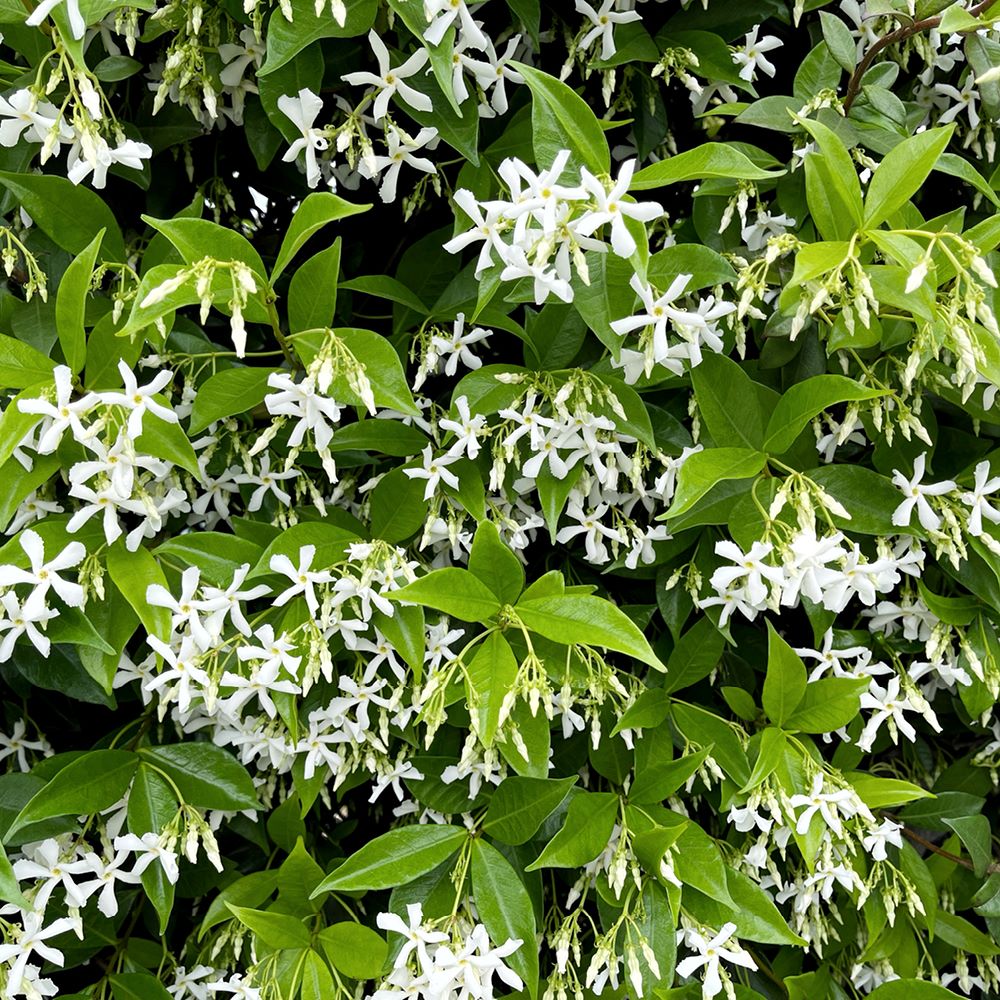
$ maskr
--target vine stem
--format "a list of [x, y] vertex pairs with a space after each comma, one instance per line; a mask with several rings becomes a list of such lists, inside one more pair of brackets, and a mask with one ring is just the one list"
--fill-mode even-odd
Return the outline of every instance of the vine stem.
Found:
[[[974, 864], [969, 860], [944, 849], [923, 837], [910, 827], [903, 825], [903, 834], [912, 842], [937, 855], [955, 863], [969, 870], [975, 870]], [[985, 875], [1000, 873], [1000, 863], [993, 861], [986, 866]], [[891, 817], [897, 822], [896, 817]]]
[[[849, 111], [860, 91], [862, 79], [878, 54], [886, 48], [923, 31], [931, 29], [940, 25], [943, 15], [921, 19], [901, 27], [878, 39], [867, 51], [855, 69], [849, 81], [843, 105], [845, 116]], [[981, 0], [981, 2], [968, 9], [969, 15], [975, 17], [987, 12], [998, 0]]]

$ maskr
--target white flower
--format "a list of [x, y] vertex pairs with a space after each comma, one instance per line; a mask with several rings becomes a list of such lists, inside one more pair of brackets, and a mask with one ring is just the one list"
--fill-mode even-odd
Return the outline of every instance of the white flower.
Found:
[[596, 9], [584, 0], [575, 0], [575, 8], [578, 13], [583, 13], [592, 26], [583, 37], [579, 44], [580, 51], [586, 51], [599, 37], [601, 41], [601, 60], [608, 60], [615, 54], [614, 29], [616, 24], [640, 21], [642, 16], [636, 11], [615, 11], [616, 0], [603, 0], [600, 7]]
[[239, 484], [255, 485], [257, 487], [252, 494], [247, 506], [248, 512], [255, 512], [261, 508], [264, 498], [268, 492], [272, 493], [279, 503], [287, 508], [291, 503], [291, 496], [277, 484], [282, 481], [297, 478], [300, 474], [296, 469], [289, 469], [282, 472], [272, 471], [270, 467], [270, 454], [266, 453], [262, 456], [257, 474], [247, 472], [238, 474], [233, 477], [233, 482]]
[[72, 401], [72, 372], [66, 365], [58, 365], [53, 372], [53, 379], [56, 392], [55, 402], [51, 402], [44, 397], [18, 400], [18, 408], [22, 413], [41, 415], [46, 418], [43, 422], [36, 450], [41, 454], [50, 454], [56, 450], [66, 430], [70, 430], [75, 441], [84, 442], [90, 435], [80, 419], [92, 410], [99, 397], [89, 392], [76, 401]]
[[374, 174], [381, 174], [384, 169], [379, 190], [379, 195], [383, 202], [390, 203], [395, 201], [399, 174], [404, 163], [426, 173], [435, 173], [436, 169], [432, 161], [424, 157], [415, 156], [414, 153], [425, 146], [432, 150], [436, 145], [438, 134], [437, 128], [425, 127], [420, 130], [415, 137], [411, 137], [394, 126], [386, 131], [387, 154], [374, 156]]
[[483, 242], [474, 275], [478, 278], [483, 271], [493, 265], [492, 251], [496, 249], [502, 260], [509, 247], [501, 240], [501, 234], [507, 227], [503, 204], [494, 202], [481, 205], [471, 191], [463, 188], [456, 191], [453, 197], [455, 202], [466, 214], [474, 224], [472, 229], [457, 235], [442, 245], [448, 253], [456, 253], [475, 242]]
[[676, 971], [679, 976], [689, 977], [698, 969], [704, 969], [703, 975], [702, 997], [709, 1000], [723, 990], [722, 973], [719, 965], [723, 961], [752, 970], [757, 970], [756, 962], [736, 942], [728, 948], [724, 947], [736, 933], [736, 925], [728, 921], [711, 939], [705, 934], [692, 930], [678, 932], [678, 939], [683, 939], [688, 946], [697, 951], [696, 955], [687, 958], [677, 964]]
[[2, 612], [0, 619], [0, 631], [6, 633], [0, 643], [0, 662], [5, 662], [10, 659], [17, 639], [26, 634], [34, 646], [43, 657], [48, 657], [50, 649], [50, 641], [41, 631], [49, 620], [57, 616], [58, 612], [46, 607], [43, 595], [36, 591], [22, 603], [18, 601], [16, 595], [9, 591], [0, 597], [0, 608]]
[[139, 876], [154, 862], [158, 862], [162, 868], [167, 879], [172, 884], [176, 883], [179, 877], [178, 858], [176, 852], [167, 849], [164, 845], [161, 836], [153, 832], [147, 832], [140, 837], [133, 833], [114, 838], [115, 852], [135, 852], [138, 856], [131, 874]]
[[449, 940], [449, 936], [443, 932], [435, 931], [424, 925], [421, 902], [406, 905], [407, 918], [406, 922], [397, 914], [389, 912], [379, 913], [376, 918], [376, 924], [380, 929], [400, 934], [406, 939], [394, 959], [394, 968], [404, 968], [411, 953], [415, 951], [422, 970], [428, 975], [432, 967], [432, 961], [427, 950], [427, 946], [440, 944]]
[[862, 839], [862, 845], [875, 861], [884, 861], [887, 857], [887, 845], [890, 844], [899, 848], [903, 847], [901, 833], [903, 826], [887, 819], [878, 826], [872, 828]]
[[447, 466], [457, 460], [457, 456], [449, 454], [433, 457], [431, 445], [427, 445], [422, 452], [423, 466], [418, 468], [404, 468], [404, 474], [411, 479], [427, 479], [423, 499], [428, 500], [433, 497], [441, 481], [457, 491], [460, 484], [457, 476], [448, 470]]
[[914, 460], [912, 479], [908, 479], [898, 470], [893, 470], [892, 482], [904, 493], [906, 499], [893, 511], [892, 524], [902, 527], [909, 526], [912, 520], [912, 511], [916, 507], [919, 522], [926, 531], [937, 531], [941, 525], [941, 519], [928, 502], [926, 496], [942, 496], [958, 488], [952, 480], [931, 484], [923, 484], [921, 481], [924, 475], [927, 455], [925, 451]]
[[0, 963], [12, 963], [7, 971], [5, 993], [11, 996], [22, 992], [22, 982], [26, 977], [26, 967], [29, 959], [34, 953], [58, 966], [63, 966], [64, 958], [63, 953], [50, 945], [45, 944], [46, 940], [75, 928], [76, 922], [68, 917], [62, 917], [53, 921], [47, 926], [43, 926], [44, 917], [42, 913], [32, 912], [23, 915], [23, 926], [18, 932], [15, 928], [15, 939], [14, 943], [0, 944]]
[[784, 581], [784, 572], [782, 568], [770, 565], [763, 560], [774, 550], [772, 544], [756, 541], [746, 553], [733, 542], [726, 540], [716, 542], [715, 549], [716, 554], [732, 561], [735, 565], [718, 567], [711, 577], [711, 585], [718, 590], [730, 588], [739, 580], [749, 599], [754, 604], [763, 604], [768, 598], [770, 591], [767, 583], [780, 587]]
[[423, 34], [424, 39], [433, 46], [439, 45], [449, 27], [458, 19], [462, 42], [480, 49], [486, 49], [488, 40], [468, 10], [465, 0], [424, 0], [424, 11], [429, 23]]
[[286, 554], [272, 555], [269, 565], [271, 572], [287, 576], [292, 584], [272, 601], [275, 606], [282, 606], [294, 597], [300, 594], [304, 596], [312, 616], [318, 615], [319, 606], [315, 591], [317, 585], [333, 582], [333, 575], [324, 570], [315, 570], [311, 568], [316, 552], [316, 545], [306, 545], [299, 548], [299, 562], [297, 567]]
[[653, 354], [656, 361], [666, 358], [669, 348], [667, 337], [667, 326], [670, 321], [692, 328], [705, 327], [706, 321], [702, 314], [696, 311], [680, 310], [671, 304], [682, 295], [693, 275], [680, 273], [671, 283], [666, 292], [659, 296], [655, 295], [651, 286], [646, 285], [638, 274], [633, 274], [629, 283], [638, 296], [645, 311], [632, 316], [614, 321], [610, 324], [613, 331], [620, 336], [644, 327], [651, 327], [653, 331]]
[[322, 99], [307, 88], [302, 88], [296, 97], [285, 95], [279, 97], [277, 103], [278, 109], [291, 120], [300, 133], [300, 137], [293, 142], [282, 158], [284, 162], [292, 162], [297, 158], [300, 152], [304, 152], [305, 157], [307, 185], [314, 189], [322, 176], [316, 153], [325, 151], [328, 147], [328, 141], [322, 129], [313, 128], [313, 123], [323, 107]]
[[44, 599], [50, 587], [69, 607], [81, 607], [84, 602], [83, 588], [77, 583], [64, 580], [58, 575], [60, 571], [77, 566], [86, 555], [86, 548], [79, 542], [70, 542], [61, 552], [46, 563], [44, 545], [40, 536], [33, 530], [25, 529], [18, 540], [30, 561], [30, 571], [11, 565], [0, 566], [0, 587], [9, 587], [21, 584], [30, 584], [35, 588], [32, 595]]
[[898, 732], [912, 742], [916, 740], [916, 730], [903, 714], [908, 711], [919, 711], [937, 733], [941, 728], [929, 706], [914, 702], [914, 693], [920, 701], [919, 693], [913, 692], [900, 696], [900, 678], [892, 677], [884, 688], [873, 680], [868, 692], [861, 696], [860, 708], [873, 711], [857, 741], [858, 748], [867, 752], [871, 749], [878, 731], [883, 724], [887, 723], [894, 743], [898, 742]]
[[755, 222], [745, 226], [741, 230], [741, 237], [749, 249], [754, 251], [762, 249], [770, 237], [782, 235], [785, 231], [796, 225], [796, 220], [784, 214], [772, 215], [769, 211], [761, 210]]
[[341, 407], [331, 398], [318, 391], [315, 378], [308, 376], [297, 384], [290, 373], [276, 372], [268, 376], [268, 386], [279, 391], [265, 396], [264, 402], [269, 413], [298, 418], [287, 443], [295, 449], [300, 446], [307, 431], [311, 430], [317, 451], [326, 451], [333, 437], [334, 427], [340, 421]]
[[474, 460], [482, 448], [479, 440], [487, 421], [484, 415], [478, 414], [473, 417], [470, 411], [467, 397], [462, 395], [453, 402], [458, 414], [458, 420], [441, 419], [438, 425], [441, 430], [453, 432], [457, 438], [449, 447], [447, 455], [451, 457], [460, 457], [464, 456]]
[[645, 223], [660, 217], [663, 213], [663, 207], [657, 202], [634, 203], [623, 200], [628, 191], [636, 165], [636, 159], [631, 159], [622, 164], [616, 181], [610, 190], [586, 168], [581, 169], [581, 183], [596, 204], [577, 225], [575, 230], [583, 235], [590, 235], [606, 222], [611, 224], [611, 247], [617, 255], [624, 258], [630, 257], [636, 251], [636, 241], [628, 229], [625, 220], [630, 219]]
[[848, 788], [830, 792], [824, 792], [825, 782], [822, 772], [817, 772], [814, 777], [812, 787], [809, 794], [798, 794], [791, 797], [790, 802], [792, 808], [805, 807], [797, 819], [796, 832], [801, 836], [805, 836], [809, 829], [813, 816], [818, 812], [826, 825], [839, 839], [843, 834], [840, 812], [847, 817], [853, 816], [856, 811], [854, 804], [856, 797], [854, 792]]
[[732, 54], [733, 61], [741, 67], [739, 74], [740, 78], [748, 82], [752, 82], [758, 68], [771, 77], [775, 76], [776, 70], [773, 64], [765, 57], [765, 53], [781, 47], [782, 43], [778, 38], [772, 35], [767, 35], [758, 40], [760, 25], [755, 25], [751, 32], [747, 33], [742, 47], [734, 50]]
[[[65, 0], [67, 18], [69, 22], [73, 38], [78, 40], [83, 38], [86, 32], [86, 23], [81, 13], [79, 0]], [[24, 21], [26, 25], [34, 27], [39, 25], [63, 0], [42, 0]]]
[[395, 93], [408, 105], [418, 111], [433, 112], [433, 105], [430, 98], [406, 84], [404, 80], [418, 72], [427, 62], [429, 55], [425, 48], [420, 48], [398, 67], [392, 67], [388, 50], [374, 29], [369, 32], [368, 40], [378, 62], [378, 75], [366, 71], [349, 73], [342, 76], [343, 80], [353, 85], [371, 85], [378, 89], [373, 108], [373, 118], [376, 123], [385, 116], [391, 98]]
[[447, 338], [441, 334], [434, 334], [431, 339], [428, 362], [433, 358], [434, 364], [444, 360], [444, 372], [449, 376], [456, 376], [459, 360], [469, 369], [476, 370], [481, 367], [482, 361], [469, 349], [472, 345], [486, 342], [492, 335], [492, 331], [479, 327], [472, 328], [469, 332], [465, 332], [465, 313], [457, 313], [451, 336]]
[[8, 98], [0, 97], [0, 114], [8, 119], [0, 123], [0, 145], [9, 148], [14, 146], [21, 140], [31, 142], [44, 143], [54, 129], [59, 139], [67, 141], [74, 135], [63, 122], [58, 108], [46, 101], [39, 101], [33, 92], [27, 88], [23, 88], [11, 94]]
[[1000, 510], [986, 501], [987, 497], [1000, 490], [1000, 477], [988, 478], [990, 473], [990, 462], [985, 460], [978, 463], [975, 470], [975, 481], [972, 491], [961, 493], [960, 500], [971, 508], [966, 526], [970, 535], [979, 536], [983, 534], [983, 518], [994, 524], [1000, 523]]
[[158, 691], [172, 684], [169, 693], [161, 697], [164, 703], [175, 699], [181, 712], [186, 712], [189, 708], [193, 697], [212, 684], [209, 676], [205, 670], [197, 665], [198, 649], [193, 639], [186, 635], [181, 641], [179, 649], [175, 650], [155, 636], [147, 636], [147, 643], [164, 659], [166, 667], [143, 684], [143, 690], [150, 692]]
[[173, 373], [165, 370], [159, 372], [150, 383], [143, 387], [139, 386], [135, 375], [124, 360], [119, 360], [118, 369], [123, 381], [124, 391], [102, 392], [99, 397], [103, 403], [122, 406], [129, 411], [127, 430], [130, 437], [134, 439], [141, 435], [144, 416], [148, 411], [168, 423], [178, 423], [178, 418], [171, 408], [156, 401], [154, 396], [165, 388], [173, 378]]

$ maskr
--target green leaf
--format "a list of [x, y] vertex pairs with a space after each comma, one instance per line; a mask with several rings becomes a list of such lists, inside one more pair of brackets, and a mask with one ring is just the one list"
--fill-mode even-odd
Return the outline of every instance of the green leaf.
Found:
[[477, 909], [493, 943], [498, 946], [512, 939], [521, 941], [521, 946], [506, 959], [507, 964], [520, 976], [530, 997], [537, 998], [539, 969], [539, 955], [536, 939], [535, 917], [531, 899], [519, 875], [499, 851], [483, 839], [473, 840], [471, 866], [472, 886]]
[[899, 531], [891, 522], [892, 514], [900, 502], [900, 493], [889, 479], [871, 470], [858, 465], [832, 464], [807, 472], [807, 476], [830, 493], [851, 515], [850, 520], [845, 521], [833, 515], [835, 524], [858, 533], [874, 535], [890, 535]]
[[580, 165], [585, 166], [598, 177], [610, 173], [610, 153], [603, 131], [590, 105], [565, 84], [550, 75], [523, 63], [511, 62], [510, 65], [522, 75], [532, 94], [532, 139], [537, 167], [541, 170], [550, 168], [556, 153], [566, 148], [572, 153], [568, 167], [575, 172]]
[[774, 179], [784, 174], [784, 170], [768, 171], [757, 166], [742, 152], [724, 143], [705, 143], [695, 148], [652, 164], [636, 172], [630, 186], [630, 191], [644, 191], [681, 182], [709, 178], [736, 178], [750, 181]]
[[832, 55], [842, 69], [849, 73], [853, 73], [857, 62], [857, 50], [854, 38], [850, 30], [841, 18], [825, 11], [820, 11], [820, 18], [823, 37]]
[[69, 265], [60, 280], [56, 298], [56, 324], [60, 343], [66, 363], [75, 374], [84, 368], [87, 352], [85, 322], [85, 308], [94, 267], [104, 234], [103, 228], [93, 240]]
[[661, 515], [660, 519], [676, 518], [693, 508], [714, 486], [723, 481], [748, 479], [757, 475], [764, 467], [768, 458], [763, 452], [737, 447], [718, 447], [696, 452], [688, 456], [678, 472], [676, 489], [669, 509]]
[[929, 129], [901, 142], [886, 155], [872, 175], [865, 202], [864, 223], [867, 227], [875, 228], [905, 205], [920, 188], [946, 148], [954, 131], [954, 124], [941, 128]]
[[[24, 389], [44, 381], [47, 385], [51, 383], [55, 362], [35, 348], [28, 344], [5, 335], [0, 335], [0, 387], [5, 388]], [[37, 422], [40, 417], [32, 417], [32, 422]]]
[[[372, 205], [351, 203], [329, 192], [312, 192], [298, 206], [286, 231], [271, 274], [271, 282], [275, 282], [303, 245], [322, 228], [332, 222], [368, 211]], [[374, 7], [374, 0], [364, 0]]]
[[[357, 980], [377, 979], [381, 974], [388, 954], [388, 945], [383, 937], [365, 925], [354, 921], [344, 921], [327, 926], [318, 936], [321, 945], [330, 963], [339, 971]], [[319, 999], [324, 1000], [328, 994]]]
[[405, 586], [390, 592], [388, 596], [395, 601], [403, 601], [430, 607], [466, 622], [486, 622], [500, 610], [500, 602], [490, 589], [478, 578], [468, 571], [453, 566], [433, 571]]
[[289, 287], [287, 306], [289, 328], [291, 333], [332, 326], [336, 307], [341, 256], [342, 237], [337, 237], [333, 244], [319, 252], [295, 269]]
[[114, 1000], [170, 1000], [171, 995], [157, 978], [145, 972], [128, 972], [110, 976], [109, 980]]
[[785, 752], [787, 741], [785, 734], [781, 729], [769, 727], [762, 731], [758, 751], [758, 756], [748, 781], [741, 791], [745, 793], [754, 789], [770, 775], [778, 765]]
[[882, 809], [904, 804], [921, 798], [934, 798], [933, 793], [909, 782], [898, 779], [880, 777], [862, 772], [848, 772], [844, 776], [852, 784], [862, 801], [871, 809]]
[[142, 432], [135, 440], [136, 447], [140, 454], [147, 454], [164, 459], [200, 478], [201, 474], [196, 455], [187, 436], [178, 423], [165, 421], [155, 415], [147, 413], [143, 419]]
[[582, 644], [601, 647], [628, 655], [658, 670], [666, 669], [654, 653], [642, 633], [627, 615], [607, 600], [593, 596], [568, 594], [560, 597], [547, 597], [521, 600], [516, 607], [517, 615], [529, 629], [564, 645]]
[[182, 793], [186, 802], [199, 808], [232, 811], [259, 809], [260, 805], [254, 784], [245, 768], [227, 750], [207, 742], [187, 742], [172, 745], [142, 748], [139, 752], [145, 760], [168, 774]]
[[807, 685], [806, 669], [801, 659], [768, 621], [768, 661], [762, 696], [764, 708], [771, 720], [780, 726], [786, 722], [802, 699]]
[[810, 733], [828, 733], [845, 726], [858, 715], [860, 696], [867, 690], [870, 682], [868, 678], [849, 678], [827, 677], [808, 683], [801, 700], [784, 724], [787, 729]]
[[19, 888], [19, 883], [2, 843], [0, 843], [0, 899], [12, 904], [26, 911], [30, 911], [32, 904], [24, 897]]
[[[641, 897], [641, 906], [635, 923], [626, 923], [625, 938], [629, 950], [635, 954], [638, 961], [644, 996], [657, 996], [657, 988], [673, 981], [677, 945], [676, 918], [665, 889], [653, 880], [648, 880], [644, 885]], [[651, 965], [647, 947], [652, 954], [655, 965]]]
[[281, 532], [262, 553], [250, 575], [250, 579], [270, 573], [270, 561], [276, 555], [287, 555], [296, 566], [299, 561], [300, 549], [307, 545], [316, 546], [311, 568], [315, 571], [326, 568], [343, 560], [348, 545], [359, 540], [354, 532], [329, 522], [301, 522]]
[[664, 690], [668, 693], [674, 692], [697, 682], [710, 674], [718, 664], [725, 645], [725, 638], [708, 617], [702, 617], [697, 620], [677, 641], [667, 661], [667, 672]]
[[982, 814], [968, 816], [946, 817], [941, 821], [956, 833], [966, 849], [973, 864], [975, 874], [979, 877], [983, 876], [993, 860], [992, 853], [992, 831], [990, 821]]
[[485, 747], [492, 747], [499, 723], [502, 705], [517, 678], [518, 664], [509, 644], [500, 632], [494, 630], [480, 644], [466, 671], [466, 686], [469, 711], [475, 716], [478, 736]]
[[112, 580], [135, 611], [147, 633], [168, 642], [171, 632], [171, 614], [167, 608], [150, 605], [146, 599], [147, 588], [153, 584], [158, 584], [169, 590], [166, 579], [158, 563], [147, 549], [140, 547], [134, 552], [127, 552], [123, 540], [119, 540], [107, 550], [107, 569]]
[[262, 943], [275, 950], [306, 948], [310, 947], [311, 937], [309, 930], [300, 918], [276, 912], [251, 909], [228, 903], [228, 907], [235, 917], [255, 935]]
[[290, 17], [286, 17], [281, 9], [277, 10], [268, 21], [266, 33], [267, 53], [263, 66], [258, 70], [258, 75], [262, 77], [272, 73], [289, 62], [306, 47], [319, 39], [332, 37], [341, 38], [363, 34], [372, 27], [378, 7], [377, 0], [352, 0], [346, 6], [346, 17], [342, 26], [331, 15], [328, 7], [322, 7], [318, 14], [313, 0], [289, 0]]
[[574, 776], [558, 779], [523, 777], [514, 775], [504, 779], [493, 794], [483, 825], [483, 830], [496, 839], [508, 844], [517, 845], [525, 843], [533, 837], [547, 817], [551, 815], [566, 799], [578, 779]]
[[526, 871], [533, 871], [543, 867], [556, 868], [575, 868], [588, 863], [598, 856], [610, 840], [619, 810], [619, 796], [609, 792], [581, 792], [572, 798], [562, 827], [549, 842], [536, 860], [527, 866]]
[[124, 750], [95, 750], [82, 754], [62, 769], [39, 791], [33, 796], [18, 814], [4, 838], [8, 840], [13, 833], [31, 823], [59, 816], [92, 815], [110, 807], [123, 798], [139, 762], [138, 755]]
[[101, 197], [85, 185], [75, 185], [64, 177], [53, 175], [0, 172], [0, 183], [8, 190], [34, 221], [56, 244], [74, 255], [83, 253], [90, 245], [97, 231], [105, 230], [99, 253], [101, 259], [120, 262], [125, 260], [125, 247], [115, 215]]
[[490, 521], [484, 521], [477, 527], [469, 557], [469, 571], [487, 585], [502, 604], [514, 603], [524, 588], [524, 571], [520, 561], [510, 547], [502, 541], [495, 525]]
[[468, 831], [463, 828], [441, 825], [412, 825], [392, 830], [371, 840], [352, 855], [321, 883], [313, 893], [313, 897], [325, 892], [392, 888], [407, 883], [428, 872], [452, 856], [469, 837]]
[[751, 379], [739, 364], [724, 355], [706, 352], [701, 363], [691, 370], [691, 379], [700, 415], [717, 446], [760, 450], [763, 446], [769, 413], [765, 408], [766, 389]]
[[680, 788], [702, 765], [710, 752], [710, 747], [672, 759], [651, 742], [647, 748], [647, 738], [636, 746], [635, 780], [629, 790], [629, 801], [635, 805], [661, 803]]
[[340, 287], [345, 290], [356, 291], [389, 301], [396, 302], [405, 306], [421, 315], [429, 315], [430, 311], [417, 295], [399, 280], [388, 275], [365, 275], [350, 279], [341, 283]]
[[860, 183], [854, 162], [839, 136], [820, 122], [802, 119], [800, 123], [813, 138], [817, 148], [805, 157], [806, 189], [808, 206], [817, 229], [825, 240], [845, 240], [861, 228], [863, 219]]
[[805, 946], [806, 942], [791, 930], [767, 892], [743, 873], [727, 867], [726, 880], [728, 891], [735, 905], [733, 918], [740, 938], [767, 944]]
[[211, 531], [185, 533], [169, 539], [155, 550], [156, 555], [178, 558], [187, 566], [197, 566], [201, 571], [202, 577], [215, 586], [225, 587], [232, 581], [235, 571], [245, 564], [252, 566], [259, 560], [261, 548], [253, 542], [234, 535]]
[[248, 265], [262, 280], [266, 277], [267, 271], [259, 254], [245, 237], [233, 230], [225, 228], [209, 220], [197, 218], [183, 217], [165, 220], [143, 215], [144, 221], [167, 238], [179, 252], [186, 263], [191, 264], [208, 257], [221, 261], [240, 261]]
[[[318, 952], [311, 950], [306, 952], [303, 962], [300, 1000], [323, 1000], [336, 994], [337, 988], [327, 963]], [[357, 927], [364, 927], [358, 923]], [[322, 943], [322, 932], [320, 936]]]
[[260, 404], [268, 393], [267, 379], [278, 369], [268, 368], [231, 368], [216, 373], [199, 386], [192, 409], [189, 428], [190, 435], [197, 434], [215, 421], [238, 414], [246, 413]]
[[[163, 776], [144, 762], [140, 762], [129, 793], [127, 812], [129, 830], [140, 837], [149, 832], [159, 834], [174, 818], [179, 808], [179, 803], [172, 789]], [[140, 875], [141, 883], [159, 918], [159, 933], [165, 933], [175, 896], [175, 887], [168, 879], [162, 865], [154, 861]]]
[[[338, 328], [307, 331], [295, 335], [293, 344], [296, 352], [307, 366], [314, 359], [329, 339], [336, 338], [361, 364], [370, 383], [375, 402], [380, 406], [394, 409], [412, 416], [420, 416], [412, 397], [399, 356], [386, 338], [372, 331], [356, 328]], [[345, 373], [333, 377], [329, 391], [336, 399], [357, 406], [364, 406], [363, 402], [351, 387]]]
[[885, 394], [884, 390], [873, 389], [862, 386], [853, 379], [831, 374], [815, 376], [790, 387], [780, 398], [767, 424], [764, 450], [772, 454], [780, 455], [788, 450], [813, 418], [830, 407], [841, 402], [875, 398]]

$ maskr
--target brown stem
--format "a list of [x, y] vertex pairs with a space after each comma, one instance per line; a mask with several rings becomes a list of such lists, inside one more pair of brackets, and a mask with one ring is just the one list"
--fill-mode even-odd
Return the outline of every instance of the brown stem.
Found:
[[[861, 88], [862, 79], [877, 55], [884, 49], [922, 31], [932, 29], [941, 24], [943, 14], [932, 17], [925, 18], [899, 28], [882, 37], [869, 48], [857, 66], [849, 81], [843, 107], [845, 115], [848, 113]], [[982, 0], [967, 11], [971, 16], [976, 17], [990, 9], [998, 0]]]

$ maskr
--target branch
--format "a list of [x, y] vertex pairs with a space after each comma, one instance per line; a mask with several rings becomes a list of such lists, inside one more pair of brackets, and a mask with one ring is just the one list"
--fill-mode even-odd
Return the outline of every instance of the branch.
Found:
[[[882, 50], [922, 31], [931, 29], [940, 25], [943, 15], [931, 16], [899, 28], [882, 37], [871, 46], [860, 61], [850, 79], [844, 101], [843, 108], [845, 115], [849, 112], [860, 90], [863, 77], [877, 56]], [[967, 11], [971, 16], [976, 17], [987, 12], [998, 0], [982, 0]]]

